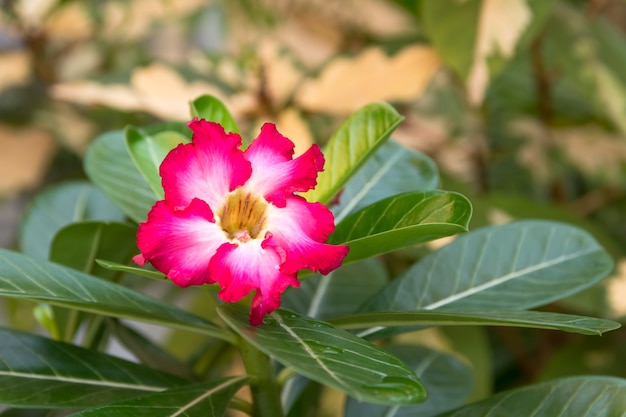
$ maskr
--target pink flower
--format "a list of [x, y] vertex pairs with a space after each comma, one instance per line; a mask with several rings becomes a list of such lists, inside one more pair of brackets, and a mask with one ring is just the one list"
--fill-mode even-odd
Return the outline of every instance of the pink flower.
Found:
[[278, 132], [273, 124], [264, 124], [259, 135], [244, 152], [241, 148], [241, 137], [234, 133], [226, 133], [219, 124], [195, 119], [188, 123], [193, 132], [192, 143], [179, 145], [167, 155], [160, 167], [165, 197], [153, 206], [146, 221], [139, 226], [137, 241], [141, 253], [133, 259], [141, 266], [147, 261], [181, 287], [215, 283], [220, 285], [219, 298], [226, 302], [237, 302], [254, 290], [250, 319], [251, 325], [260, 326], [265, 315], [279, 307], [281, 293], [289, 286], [298, 287], [297, 272], [305, 268], [326, 274], [338, 267], [350, 248], [323, 243], [334, 230], [333, 214], [321, 203], [310, 203], [296, 193], [315, 188], [317, 175], [323, 168], [324, 158], [318, 146], [314, 145], [304, 154], [292, 160], [295, 144]]

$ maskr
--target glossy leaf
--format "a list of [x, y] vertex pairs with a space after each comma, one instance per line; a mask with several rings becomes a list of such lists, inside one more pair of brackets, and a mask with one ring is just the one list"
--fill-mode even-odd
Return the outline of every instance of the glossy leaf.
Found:
[[17, 407], [72, 408], [87, 407], [122, 399], [135, 397], [180, 385], [184, 380], [162, 372], [101, 353], [85, 349], [72, 345], [54, 341], [38, 336], [13, 330], [0, 328], [0, 404]]
[[384, 406], [359, 402], [350, 397], [346, 404], [345, 417], [431, 417], [460, 406], [464, 404], [471, 391], [473, 383], [472, 370], [463, 362], [452, 355], [416, 345], [389, 345], [384, 348], [399, 358], [415, 371], [417, 375], [428, 389], [429, 395], [424, 403], [410, 406]]
[[[50, 253], [50, 260], [82, 272], [110, 280], [114, 279], [119, 273], [105, 269], [96, 264], [95, 259], [99, 257], [116, 260], [120, 262], [127, 262], [136, 251], [135, 238], [136, 228], [120, 223], [107, 223], [90, 221], [70, 224], [59, 231], [52, 242]], [[77, 311], [69, 310], [59, 307], [53, 307], [45, 321], [39, 321], [55, 339], [70, 342], [74, 339], [75, 332], [81, 323], [81, 318]]]
[[129, 273], [148, 278], [153, 279], [162, 280], [166, 279], [165, 275], [158, 271], [154, 270], [150, 270], [143, 268], [132, 266], [106, 260], [96, 259], [96, 263], [102, 267], [109, 270]]
[[230, 333], [197, 316], [119, 285], [59, 265], [33, 259], [17, 253], [0, 249], [0, 296], [33, 300], [99, 314], [149, 322], [166, 326], [185, 329], [206, 334], [226, 340], [232, 340]]
[[224, 415], [233, 396], [247, 381], [247, 377], [231, 377], [177, 388], [155, 394], [105, 405], [72, 414], [70, 417], [117, 417], [121, 416], [146, 417], [171, 417], [175, 416], [196, 417], [220, 417]]
[[120, 262], [126, 262], [130, 260], [131, 256], [137, 252], [135, 241], [136, 228], [124, 223], [107, 223], [90, 221], [70, 224], [59, 231], [52, 242], [50, 257], [51, 262], [58, 263], [89, 274], [111, 279], [116, 275], [115, 271], [105, 269], [97, 265], [96, 259], [102, 258]]
[[387, 271], [380, 261], [374, 258], [343, 266], [324, 276], [316, 274], [302, 281], [300, 287], [289, 291], [283, 295], [281, 306], [285, 309], [314, 318], [322, 319], [355, 313], [360, 306], [384, 287], [388, 281]]
[[164, 371], [188, 380], [193, 380], [196, 378], [190, 367], [180, 361], [154, 342], [146, 337], [138, 331], [116, 319], [108, 319], [106, 323], [111, 332], [119, 342], [143, 364], [159, 370]]
[[278, 310], [265, 318], [262, 327], [251, 327], [248, 322], [248, 310], [236, 305], [221, 305], [217, 311], [227, 324], [253, 345], [282, 364], [311, 379], [336, 388], [361, 401], [393, 405], [417, 403], [424, 400], [426, 395], [425, 389], [412, 371], [398, 359], [379, 348], [343, 330], [333, 328], [329, 324], [311, 319], [283, 310]]
[[198, 117], [203, 119], [221, 124], [224, 128], [226, 132], [240, 133], [239, 129], [234, 119], [224, 104], [220, 100], [213, 96], [209, 95], [204, 95], [197, 98], [190, 103], [192, 117]]
[[318, 201], [327, 205], [331, 200], [345, 185], [348, 181], [365, 163], [383, 143], [387, 140], [403, 119], [390, 105], [382, 103], [374, 103], [363, 107], [351, 115], [335, 132], [324, 149], [325, 162], [324, 171], [319, 174], [316, 188], [304, 194], [308, 201]]
[[405, 147], [394, 141], [390, 140], [383, 144], [363, 166], [346, 185], [340, 195], [339, 204], [332, 208], [337, 224], [350, 214], [385, 198], [407, 192], [432, 190], [437, 187], [439, 179], [437, 167], [433, 161], [424, 154]]
[[349, 329], [361, 329], [371, 327], [426, 326], [488, 325], [493, 326], [503, 326], [524, 327], [559, 330], [590, 335], [600, 335], [605, 332], [619, 328], [620, 324], [613, 321], [582, 316], [535, 311], [495, 310], [491, 311], [467, 310], [436, 310], [434, 311], [397, 312], [382, 312], [359, 314], [330, 319], [330, 323], [340, 328]]
[[48, 188], [34, 197], [23, 218], [20, 230], [19, 241], [21, 250], [28, 255], [41, 259], [48, 259], [52, 239], [61, 228], [73, 222], [88, 220], [123, 221], [125, 216], [113, 203], [91, 184], [85, 181], [72, 181], [59, 184]]
[[417, 244], [467, 231], [467, 226], [471, 216], [471, 204], [464, 196], [451, 192], [435, 190], [431, 191], [407, 193], [384, 199], [351, 215], [338, 225], [328, 241], [334, 244], [345, 244], [350, 246], [350, 251], [344, 261], [344, 265], [359, 260]]
[[584, 417], [603, 417], [622, 416], [626, 407], [626, 380], [619, 378], [600, 376], [582, 376], [555, 380], [523, 387], [495, 395], [481, 401], [442, 415], [440, 417], [509, 417], [514, 409], [515, 415], [539, 417], [569, 416]]
[[159, 168], [163, 160], [168, 153], [180, 143], [189, 142], [186, 137], [177, 132], [171, 131], [164, 131], [151, 135], [145, 133], [132, 127], [125, 128], [125, 137], [127, 149], [130, 156], [135, 165], [159, 200], [164, 198], [164, 192], [161, 183], [161, 178], [159, 172]]
[[560, 223], [543, 221], [521, 221], [503, 225], [483, 228], [462, 236], [424, 258], [400, 276], [364, 306], [362, 312], [429, 310], [446, 307], [458, 309], [517, 310], [533, 308], [565, 297], [590, 286], [604, 278], [613, 269], [613, 261], [592, 236], [580, 229]]
[[85, 156], [84, 165], [85, 171], [94, 184], [130, 218], [136, 222], [145, 221], [148, 212], [158, 198], [137, 168], [129, 155], [126, 147], [124, 133], [120, 130], [99, 135], [90, 146]]

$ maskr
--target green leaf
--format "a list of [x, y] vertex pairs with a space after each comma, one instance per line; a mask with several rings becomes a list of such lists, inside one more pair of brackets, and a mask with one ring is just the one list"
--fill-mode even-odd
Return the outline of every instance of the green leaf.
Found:
[[498, 394], [443, 415], [440, 417], [490, 417], [509, 416], [513, 409], [515, 415], [539, 417], [570, 416], [583, 417], [622, 416], [626, 407], [626, 380], [619, 378], [599, 376], [581, 376], [555, 380], [523, 387]]
[[[59, 231], [52, 242], [50, 253], [50, 260], [82, 272], [110, 280], [114, 279], [119, 273], [99, 267], [95, 261], [98, 256], [123, 262], [129, 261], [133, 253], [137, 251], [135, 243], [135, 236], [136, 228], [120, 223], [107, 223], [90, 221], [70, 224]], [[57, 307], [51, 309], [51, 315], [44, 316], [45, 321], [39, 321], [56, 339], [68, 342], [72, 341], [81, 322], [78, 312]]]
[[340, 222], [348, 215], [385, 198], [406, 192], [431, 190], [437, 187], [439, 179], [437, 168], [434, 162], [424, 154], [405, 147], [391, 140], [383, 144], [363, 166], [346, 185], [341, 194], [339, 204], [333, 208], [336, 223]]
[[465, 197], [457, 193], [434, 190], [433, 191], [406, 193], [382, 200], [351, 215], [339, 224], [329, 239], [329, 243], [350, 245], [350, 251], [344, 260], [344, 265], [359, 260], [417, 244], [467, 231], [467, 226], [471, 216], [471, 204]]
[[307, 318], [284, 310], [278, 310], [265, 318], [263, 326], [253, 327], [248, 324], [248, 311], [237, 305], [221, 305], [217, 311], [227, 324], [254, 346], [282, 364], [311, 379], [336, 388], [361, 401], [392, 405], [411, 404], [423, 401], [426, 396], [426, 391], [414, 373], [399, 360], [381, 349], [343, 330], [334, 328], [326, 323]]
[[590, 286], [604, 278], [613, 269], [613, 261], [593, 237], [583, 230], [568, 225], [545, 221], [520, 221], [504, 225], [486, 227], [459, 237], [455, 241], [428, 255], [396, 279], [362, 308], [362, 312], [430, 310], [446, 307], [458, 309], [505, 310], [521, 310], [536, 307], [565, 297]]
[[400, 407], [396, 406], [392, 407], [362, 403], [349, 398], [346, 404], [345, 417], [360, 417], [364, 416], [371, 417], [433, 417], [441, 413], [463, 405], [470, 393], [473, 382], [472, 370], [462, 361], [451, 355], [421, 346], [413, 345], [391, 345], [384, 348], [399, 358], [412, 369], [429, 389], [429, 396], [423, 404]]
[[172, 417], [176, 416], [195, 417], [220, 417], [224, 415], [234, 394], [246, 383], [248, 377], [230, 377], [193, 385], [189, 385], [150, 395], [105, 405], [75, 413], [68, 417], [117, 417], [121, 416], [146, 417]]
[[196, 378], [190, 367], [183, 363], [161, 347], [131, 327], [123, 324], [120, 320], [114, 319], [108, 319], [107, 322], [108, 327], [114, 335], [116, 339], [144, 365], [190, 380], [194, 380]]
[[41, 259], [48, 259], [52, 239], [59, 230], [70, 223], [86, 220], [124, 221], [124, 214], [93, 185], [85, 181], [73, 181], [59, 184], [48, 188], [34, 197], [22, 220], [19, 238], [21, 251], [29, 255]]
[[234, 119], [224, 104], [220, 100], [213, 96], [209, 95], [204, 95], [197, 98], [190, 103], [191, 111], [192, 116], [201, 118], [209, 121], [218, 123], [223, 126], [226, 132], [232, 132], [240, 134], [239, 129]]
[[329, 319], [329, 323], [344, 329], [361, 329], [371, 327], [426, 326], [437, 326], [480, 325], [524, 327], [559, 330], [590, 335], [600, 335], [605, 332], [619, 328], [619, 323], [607, 320], [575, 315], [533, 311], [497, 310], [458, 310], [419, 311], [411, 312], [380, 312], [359, 314]]
[[388, 281], [387, 271], [379, 260], [372, 258], [341, 267], [324, 276], [316, 274], [302, 281], [299, 288], [290, 290], [283, 295], [281, 304], [282, 308], [313, 318], [322, 319], [355, 313], [360, 306], [384, 287]]
[[114, 271], [125, 272], [152, 279], [161, 280], [166, 279], [165, 275], [158, 271], [141, 268], [118, 263], [106, 260], [96, 259], [96, 263], [102, 267], [109, 270]]
[[121, 223], [109, 223], [89, 221], [71, 224], [60, 230], [54, 238], [50, 253], [50, 261], [84, 272], [111, 280], [116, 275], [116, 272], [99, 267], [96, 262], [97, 257], [119, 262], [127, 262], [137, 250], [135, 242], [136, 227]]
[[0, 249], [0, 296], [32, 300], [62, 306], [93, 313], [148, 322], [170, 327], [185, 329], [205, 334], [232, 342], [232, 334], [201, 318], [178, 308], [148, 297], [122, 286], [55, 264], [30, 258], [14, 252]]
[[363, 107], [351, 115], [335, 132], [324, 149], [325, 163], [324, 171], [319, 174], [316, 188], [304, 194], [308, 201], [318, 201], [327, 205], [357, 171], [390, 136], [403, 119], [390, 105], [383, 103], [374, 103]]
[[156, 196], [159, 200], [164, 198], [164, 193], [159, 172], [159, 168], [166, 155], [180, 143], [190, 142], [187, 138], [179, 133], [174, 131], [163, 131], [153, 135], [149, 135], [139, 130], [132, 127], [126, 127], [125, 132], [126, 145], [129, 154], [136, 167], [143, 176]]
[[136, 167], [127, 150], [123, 131], [114, 131], [98, 136], [90, 146], [85, 156], [84, 167], [88, 176], [99, 189], [108, 197], [130, 218], [138, 223], [145, 220], [148, 212], [158, 198]]
[[122, 399], [136, 397], [146, 393], [154, 392], [180, 385], [185, 380], [146, 367], [104, 354], [23, 332], [0, 328], [0, 404], [16, 407], [70, 408], [87, 407]]

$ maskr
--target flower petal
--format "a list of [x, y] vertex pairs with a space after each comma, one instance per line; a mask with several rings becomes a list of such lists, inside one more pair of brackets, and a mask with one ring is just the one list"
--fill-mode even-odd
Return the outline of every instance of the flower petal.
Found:
[[303, 192], [315, 187], [318, 172], [323, 170], [324, 158], [319, 146], [314, 145], [302, 155], [292, 160], [294, 145], [289, 139], [281, 135], [273, 124], [267, 122], [262, 128], [260, 134], [251, 144], [245, 152], [245, 157], [252, 163], [252, 173], [246, 185], [247, 188], [264, 196], [266, 200], [280, 207], [284, 206], [286, 198], [294, 192]]
[[234, 133], [226, 133], [221, 125], [203, 120], [195, 119], [188, 124], [193, 131], [193, 144], [181, 144], [170, 152], [166, 157], [160, 167], [160, 173], [165, 194], [165, 199], [172, 207], [186, 207], [193, 198], [198, 198], [208, 203], [213, 210], [218, 210], [226, 194], [246, 182], [251, 173], [251, 166], [239, 148], [241, 144], [241, 137]]
[[281, 267], [281, 271], [286, 274], [295, 273], [299, 270], [305, 268], [325, 274], [339, 267], [349, 250], [348, 246], [329, 245], [324, 243], [335, 229], [333, 216], [329, 209], [320, 203], [308, 203], [303, 197], [293, 196], [286, 199], [286, 207], [281, 208], [269, 205], [267, 211], [267, 229], [270, 230], [276, 242], [285, 252], [285, 261]]
[[256, 291], [251, 308], [250, 323], [254, 326], [260, 325], [264, 316], [279, 307], [281, 294], [288, 286], [299, 287], [299, 282], [294, 273], [288, 274], [281, 272], [280, 265], [282, 261], [280, 252], [272, 242], [270, 237], [263, 242], [257, 239], [239, 245], [228, 243], [221, 246], [209, 264], [211, 274], [223, 289], [218, 294], [219, 298], [226, 302], [237, 302], [254, 290]]
[[147, 221], [140, 224], [137, 235], [137, 243], [142, 255], [135, 256], [134, 260], [141, 265], [148, 260], [158, 270], [164, 273], [176, 284], [182, 287], [214, 282], [209, 272], [209, 259], [213, 256], [220, 245], [227, 241], [226, 236], [214, 222], [214, 216], [209, 207], [203, 200], [193, 199], [187, 208], [181, 210], [170, 207], [165, 201], [158, 201], [149, 212]]

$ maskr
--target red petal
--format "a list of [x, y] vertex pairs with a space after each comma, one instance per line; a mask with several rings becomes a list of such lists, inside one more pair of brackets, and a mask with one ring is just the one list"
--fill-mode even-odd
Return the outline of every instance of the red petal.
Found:
[[263, 317], [279, 307], [281, 294], [288, 286], [299, 287], [299, 282], [294, 274], [286, 274], [280, 271], [281, 256], [272, 244], [262, 244], [260, 240], [252, 240], [243, 244], [238, 245], [227, 243], [221, 246], [209, 264], [211, 274], [220, 285], [222, 289], [218, 294], [221, 299], [226, 302], [237, 302], [254, 290], [256, 290], [252, 303], [250, 323], [255, 326], [262, 324]]
[[269, 206], [267, 213], [267, 227], [271, 232], [276, 242], [285, 252], [286, 259], [280, 268], [285, 274], [294, 273], [301, 269], [308, 269], [326, 274], [340, 266], [349, 250], [347, 246], [328, 245], [324, 243], [334, 230], [334, 217], [328, 208], [319, 203], [309, 203], [302, 197], [294, 196], [287, 199], [284, 208]]
[[182, 287], [214, 282], [209, 272], [208, 264], [218, 247], [226, 241], [226, 237], [219, 227], [215, 226], [213, 214], [206, 202], [194, 198], [186, 209], [180, 210], [172, 208], [163, 201], [158, 201], [149, 212], [147, 221], [140, 224], [137, 235], [137, 243], [141, 253], [134, 258], [137, 263], [142, 264], [147, 260], [158, 270], [164, 273], [176, 284]]
[[203, 120], [193, 119], [188, 125], [194, 131], [192, 144], [181, 144], [170, 152], [164, 160], [160, 168], [160, 172], [165, 193], [165, 199], [172, 207], [186, 207], [194, 197], [207, 202], [212, 209], [217, 210], [223, 201], [225, 195], [239, 186], [244, 184], [251, 174], [251, 166], [240, 149], [241, 143], [241, 137], [234, 133], [226, 134], [221, 125]]
[[276, 129], [275, 125], [268, 123], [262, 127], [261, 132], [245, 152], [245, 157], [252, 163], [252, 174], [246, 184], [247, 188], [264, 196], [266, 200], [280, 207], [284, 206], [285, 198], [296, 192], [303, 192], [315, 187], [318, 172], [322, 171], [324, 163], [324, 158], [319, 146], [313, 145], [307, 152], [292, 161], [294, 145], [290, 140], [280, 134]]

